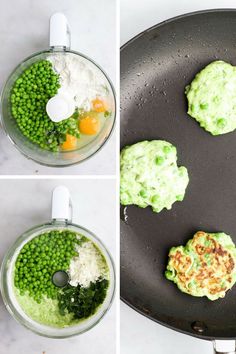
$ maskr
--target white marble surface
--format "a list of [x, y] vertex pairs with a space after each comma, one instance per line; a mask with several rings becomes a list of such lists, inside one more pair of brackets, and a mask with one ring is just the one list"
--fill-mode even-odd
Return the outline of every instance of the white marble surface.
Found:
[[194, 354], [212, 354], [213, 352], [211, 342], [201, 340], [188, 336], [179, 333], [162, 326], [154, 322], [139, 314], [122, 302], [121, 305], [121, 347], [120, 354]]
[[[33, 180], [0, 180], [0, 193], [1, 197], [0, 210], [0, 239], [1, 243], [0, 252], [0, 262], [8, 248], [22, 232], [33, 226], [50, 220], [51, 197], [51, 193], [54, 187], [61, 184], [67, 186], [70, 190], [73, 202], [74, 214], [73, 221], [89, 229], [99, 236], [110, 250], [114, 260], [116, 251], [115, 210], [115, 180], [47, 180], [43, 180], [35, 179]], [[3, 305], [1, 295], [0, 298], [0, 354], [77, 354], [115, 354], [115, 342], [116, 336], [115, 332], [116, 306], [114, 302], [108, 313], [100, 323], [87, 333], [70, 339], [50, 339], [41, 337], [31, 332], [20, 325], [12, 318]]]
[[[207, 354], [212, 353], [212, 346], [210, 342], [199, 340], [192, 337], [177, 333], [153, 322], [142, 316], [122, 303], [121, 306], [121, 354], [141, 354], [145, 353], [152, 354], [200, 354]], [[236, 3], [234, 0], [200, 0], [196, 1], [182, 0], [167, 0], [163, 1], [159, 0], [148, 0], [144, 1], [128, 0], [121, 0], [121, 44], [125, 43], [134, 36], [152, 26], [164, 20], [181, 14], [204, 9], [217, 8], [236, 8]]]
[[[61, 11], [67, 16], [72, 32], [72, 49], [79, 51], [87, 55], [92, 58], [103, 67], [115, 86], [116, 72], [116, 52], [118, 55], [118, 49], [116, 45], [116, 0], [80, 0], [82, 1], [74, 0], [1, 0], [0, 5], [0, 41], [1, 45], [0, 66], [0, 91], [8, 76], [15, 66], [26, 57], [35, 52], [48, 48], [48, 36], [49, 18], [54, 12]], [[19, 153], [7, 138], [0, 128], [0, 174], [42, 174], [46, 175], [55, 174], [69, 175], [74, 174], [115, 174], [115, 152], [116, 140], [114, 132], [111, 138], [106, 144], [100, 152], [84, 163], [72, 167], [56, 169], [41, 166], [30, 160], [28, 160]]]

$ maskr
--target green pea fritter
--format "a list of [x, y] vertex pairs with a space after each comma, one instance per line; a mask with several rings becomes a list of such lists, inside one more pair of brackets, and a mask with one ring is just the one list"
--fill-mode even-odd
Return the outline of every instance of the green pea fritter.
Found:
[[213, 135], [219, 135], [234, 131], [236, 128], [236, 68], [230, 64], [223, 61], [215, 61], [206, 66], [203, 70], [198, 73], [190, 85], [186, 87], [186, 94], [188, 102], [188, 114], [199, 122], [201, 127], [202, 127]]
[[188, 173], [186, 167], [177, 167], [177, 153], [176, 149], [171, 143], [160, 140], [155, 140], [151, 141], [143, 141], [124, 148], [121, 153], [120, 193], [121, 205], [129, 205], [134, 204], [143, 208], [151, 206], [154, 212], [160, 212], [163, 208], [170, 209], [175, 201], [182, 201], [184, 197], [186, 188], [189, 182]]
[[207, 233], [199, 230], [189, 242], [185, 246], [171, 247], [169, 254], [169, 259], [166, 272], [165, 273], [166, 278], [174, 282], [182, 292], [186, 293], [193, 296], [200, 297], [206, 296], [209, 300], [216, 300], [219, 298], [223, 298], [228, 290], [235, 284], [236, 278], [236, 248], [230, 236], [224, 233]]

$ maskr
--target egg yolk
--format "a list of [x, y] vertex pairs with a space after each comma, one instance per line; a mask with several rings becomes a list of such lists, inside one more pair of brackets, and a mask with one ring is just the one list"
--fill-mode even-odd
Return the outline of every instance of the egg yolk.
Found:
[[101, 98], [97, 98], [93, 100], [92, 101], [93, 110], [99, 113], [100, 113], [104, 112], [108, 110], [108, 106], [106, 102], [102, 99]]
[[65, 142], [61, 145], [61, 148], [64, 150], [72, 150], [76, 148], [77, 142], [77, 138], [69, 134], [66, 134], [66, 138]]
[[100, 122], [98, 118], [96, 117], [89, 116], [82, 118], [79, 123], [79, 129], [82, 134], [89, 135], [96, 135], [99, 130], [100, 126]]

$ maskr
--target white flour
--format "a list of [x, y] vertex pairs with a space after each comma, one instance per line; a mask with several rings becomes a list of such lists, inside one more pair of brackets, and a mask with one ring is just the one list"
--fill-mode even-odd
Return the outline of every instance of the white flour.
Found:
[[91, 108], [91, 101], [97, 97], [95, 96], [103, 96], [107, 95], [107, 82], [105, 78], [98, 68], [87, 60], [77, 55], [70, 53], [64, 54], [55, 54], [51, 55], [48, 59], [52, 64], [54, 69], [60, 76], [60, 82], [61, 86], [57, 93], [65, 93], [74, 99], [76, 107], [89, 111]]

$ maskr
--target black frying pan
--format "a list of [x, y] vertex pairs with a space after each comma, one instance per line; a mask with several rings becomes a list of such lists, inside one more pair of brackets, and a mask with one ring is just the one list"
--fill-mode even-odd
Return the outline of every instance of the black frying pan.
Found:
[[143, 140], [164, 139], [174, 144], [178, 151], [178, 164], [188, 167], [190, 181], [184, 201], [175, 203], [170, 211], [163, 211], [158, 214], [152, 212], [151, 208], [142, 209], [131, 205], [127, 209], [128, 220], [121, 220], [121, 296], [124, 301], [139, 312], [159, 323], [181, 332], [205, 339], [229, 339], [236, 338], [236, 286], [228, 292], [225, 298], [212, 302], [205, 298], [197, 298], [181, 293], [174, 284], [163, 277], [167, 261], [168, 250], [172, 246], [184, 244], [197, 230], [211, 231], [223, 231], [231, 235], [236, 244], [236, 131], [222, 136], [214, 137], [200, 128], [199, 124], [186, 114], [187, 104], [184, 93], [185, 86], [190, 83], [196, 73], [209, 63], [217, 59], [221, 59], [236, 65], [236, 10], [215, 10], [195, 13], [182, 16], [164, 22], [142, 33], [123, 46], [121, 52], [121, 147]]

